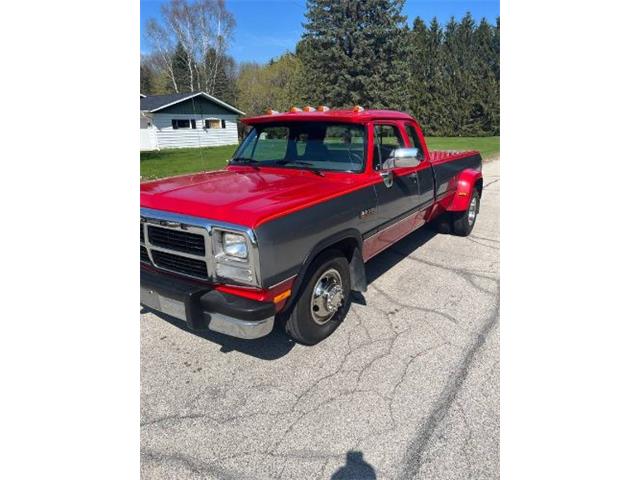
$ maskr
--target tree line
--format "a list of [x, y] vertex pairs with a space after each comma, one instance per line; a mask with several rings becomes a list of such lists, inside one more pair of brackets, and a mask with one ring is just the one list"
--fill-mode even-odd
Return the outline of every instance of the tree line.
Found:
[[[308, 0], [304, 32], [294, 52], [289, 52], [264, 64], [250, 63], [236, 64], [226, 50], [235, 22], [221, 0], [198, 0], [190, 4], [185, 0], [172, 0], [163, 10], [165, 29], [163, 42], [155, 42], [154, 53], [143, 58], [141, 64], [141, 92], [155, 94], [188, 91], [206, 91], [252, 115], [262, 113], [267, 109], [286, 110], [295, 105], [327, 105], [333, 108], [350, 108], [357, 104], [369, 108], [382, 108], [406, 111], [415, 116], [427, 135], [448, 136], [476, 136], [499, 135], [499, 88], [500, 80], [499, 17], [493, 25], [485, 19], [476, 22], [469, 12], [459, 21], [452, 18], [443, 26], [435, 17], [428, 24], [418, 16], [410, 28], [402, 14], [404, 0]], [[210, 47], [193, 49], [171, 30], [180, 25], [173, 17], [199, 25], [193, 18], [207, 18], [214, 18], [215, 31], [206, 37]], [[157, 34], [159, 23], [147, 28], [147, 34]], [[186, 15], [183, 9], [201, 8], [200, 13]], [[198, 29], [191, 28], [192, 37]], [[210, 8], [214, 13], [204, 14]]]

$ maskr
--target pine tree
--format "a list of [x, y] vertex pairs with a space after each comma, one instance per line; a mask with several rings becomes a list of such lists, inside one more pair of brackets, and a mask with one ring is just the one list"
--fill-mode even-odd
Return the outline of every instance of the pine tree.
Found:
[[406, 109], [409, 103], [407, 79], [408, 67], [408, 58], [406, 18], [400, 14], [405, 0], [308, 0], [304, 35], [297, 51], [306, 67], [303, 74], [308, 100], [314, 104], [328, 104], [334, 107], [350, 107], [357, 104], [370, 108]]
[[205, 90], [206, 92], [225, 102], [234, 105], [237, 99], [237, 91], [236, 80], [234, 74], [235, 62], [231, 57], [224, 55], [216, 66], [216, 52], [212, 47], [207, 53], [204, 64], [200, 67], [202, 71], [201, 75], [203, 79], [207, 79], [203, 83], [210, 85]]
[[410, 65], [411, 71], [410, 84], [411, 112], [421, 125], [425, 134], [430, 135], [441, 135], [450, 130], [449, 120], [449, 109], [445, 97], [445, 91], [442, 52], [443, 32], [436, 18], [433, 18], [428, 28], [419, 16], [415, 19], [411, 36], [411, 44]]
[[429, 91], [429, 87], [432, 83], [433, 77], [429, 55], [428, 34], [426, 24], [419, 16], [414, 21], [412, 31], [410, 37], [410, 59], [409, 66], [410, 70], [409, 89], [409, 111], [418, 120], [426, 134], [425, 128], [431, 96]]
[[140, 68], [140, 93], [145, 94], [150, 94], [152, 91], [152, 83], [153, 73], [150, 67], [145, 63], [141, 61]]
[[492, 28], [493, 32], [491, 45], [492, 45], [491, 51], [493, 59], [491, 63], [495, 81], [495, 87], [496, 89], [493, 93], [495, 99], [494, 110], [492, 111], [493, 127], [492, 135], [500, 135], [500, 20], [499, 16], [496, 20], [496, 26]]
[[452, 17], [444, 28], [443, 35], [443, 40], [440, 59], [443, 79], [442, 94], [442, 100], [448, 107], [448, 114], [445, 121], [446, 125], [441, 134], [447, 136], [459, 135], [459, 131], [460, 117], [463, 116], [461, 103], [462, 99], [458, 78], [461, 76], [457, 51], [457, 34], [458, 24], [456, 20]]
[[[189, 92], [195, 90], [191, 88], [191, 74], [189, 69], [188, 54], [180, 42], [178, 43], [172, 57], [172, 69], [177, 89], [176, 93]], [[172, 83], [170, 86], [171, 90], [174, 90]]]
[[450, 58], [452, 75], [450, 79], [452, 88], [455, 92], [456, 102], [453, 119], [453, 127], [455, 132], [461, 136], [477, 134], [479, 118], [484, 114], [478, 98], [478, 78], [474, 68], [474, 61], [473, 36], [475, 28], [475, 22], [468, 12], [453, 30], [450, 39]]
[[477, 119], [477, 129], [476, 134], [495, 135], [499, 128], [499, 77], [495, 76], [499, 69], [499, 57], [497, 58], [494, 49], [494, 34], [493, 27], [483, 18], [474, 33], [474, 61], [473, 70], [477, 87], [476, 100], [482, 109], [482, 113]]

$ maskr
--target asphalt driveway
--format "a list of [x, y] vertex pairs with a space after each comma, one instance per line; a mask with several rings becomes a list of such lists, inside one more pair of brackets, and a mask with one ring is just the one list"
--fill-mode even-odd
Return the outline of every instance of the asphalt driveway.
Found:
[[344, 324], [328, 339], [313, 348], [292, 343], [279, 329], [261, 340], [245, 341], [220, 335], [197, 336], [182, 329], [179, 322], [149, 313], [141, 313], [141, 478], [300, 479], [420, 479], [499, 478], [499, 160], [484, 166], [485, 188], [478, 220], [471, 236], [464, 239], [421, 229], [368, 263], [369, 291], [356, 299]]

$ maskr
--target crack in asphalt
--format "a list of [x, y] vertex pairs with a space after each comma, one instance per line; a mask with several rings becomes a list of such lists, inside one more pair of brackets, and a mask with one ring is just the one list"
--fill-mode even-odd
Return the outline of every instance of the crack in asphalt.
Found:
[[[482, 288], [476, 284], [476, 280], [472, 277], [480, 278], [498, 283], [499, 279], [486, 274], [492, 272], [475, 272], [471, 270], [459, 268], [451, 267], [421, 259], [414, 256], [413, 254], [391, 248], [387, 251], [410, 259], [413, 261], [426, 265], [442, 269], [458, 275], [478, 290], [490, 296], [495, 296], [496, 292]], [[410, 307], [414, 309], [419, 307]]]
[[486, 190], [487, 187], [499, 181], [501, 179], [499, 178], [496, 179], [489, 182], [483, 186], [483, 191]]
[[402, 462], [402, 471], [399, 478], [404, 480], [416, 478], [422, 464], [421, 460], [431, 440], [436, 429], [446, 416], [457, 396], [468, 374], [474, 359], [481, 347], [485, 344], [486, 338], [497, 323], [499, 318], [499, 296], [491, 314], [477, 335], [475, 340], [464, 355], [463, 359], [455, 373], [449, 379], [430, 413], [424, 420], [406, 449]]
[[468, 236], [467, 238], [466, 236], [466, 240], [483, 247], [488, 248], [499, 251], [499, 247], [498, 247], [491, 245], [487, 245], [472, 238], [473, 237]]
[[167, 462], [181, 465], [191, 471], [195, 473], [203, 475], [209, 478], [213, 475], [218, 478], [223, 478], [226, 480], [244, 480], [255, 479], [254, 476], [249, 477], [199, 460], [193, 457], [179, 453], [173, 453], [169, 454], [147, 449], [141, 449], [140, 456], [148, 461], [159, 463]]
[[471, 235], [470, 235], [466, 238], [473, 238], [475, 239], [488, 241], [498, 243], [499, 245], [500, 241], [499, 239], [494, 239], [480, 236], [473, 234]]
[[457, 326], [459, 322], [457, 318], [453, 316], [438, 310], [403, 303], [396, 300], [390, 295], [385, 292], [374, 284], [373, 283], [370, 287], [385, 298], [388, 301], [394, 305], [404, 308], [409, 309], [435, 314], [444, 318]]
[[467, 465], [467, 469], [469, 473], [469, 478], [472, 478], [471, 473], [473, 469], [472, 463], [469, 457], [468, 449], [472, 439], [473, 435], [471, 427], [464, 409], [462, 403], [458, 401], [454, 402], [460, 413], [467, 434], [461, 449], [466, 461]]

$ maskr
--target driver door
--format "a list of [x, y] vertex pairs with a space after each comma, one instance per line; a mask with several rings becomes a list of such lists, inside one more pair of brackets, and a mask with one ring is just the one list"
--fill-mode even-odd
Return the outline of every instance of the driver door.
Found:
[[[420, 202], [417, 168], [392, 168], [392, 182], [389, 187], [383, 182], [375, 185], [378, 202], [378, 217], [381, 223], [376, 243], [380, 250], [385, 248], [413, 230], [415, 219], [413, 213]], [[373, 164], [374, 170], [380, 171], [387, 159], [391, 157], [393, 150], [407, 146], [401, 132], [400, 125], [395, 122], [382, 122], [374, 124]]]

